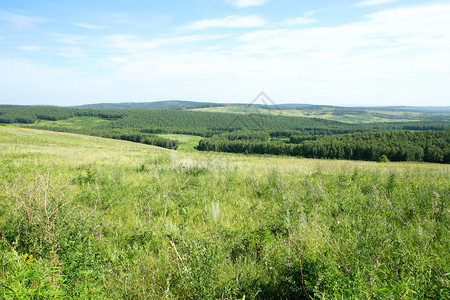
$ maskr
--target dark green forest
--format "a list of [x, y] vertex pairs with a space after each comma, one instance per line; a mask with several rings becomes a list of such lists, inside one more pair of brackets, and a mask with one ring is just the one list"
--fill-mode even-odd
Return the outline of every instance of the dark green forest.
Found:
[[384, 154], [390, 161], [410, 161], [442, 163], [450, 163], [450, 130], [443, 131], [396, 131], [376, 132], [370, 131], [347, 134], [292, 136], [289, 143], [265, 141], [257, 138], [251, 139], [247, 137], [239, 139], [215, 138], [201, 140], [197, 149], [204, 151], [213, 151], [254, 154], [266, 154], [296, 156], [311, 158], [321, 158], [378, 161]]
[[[37, 106], [2, 106], [0, 110], [0, 123], [11, 124], [40, 129], [76, 133], [130, 141], [174, 149], [178, 148], [178, 141], [157, 136], [166, 133], [195, 135], [203, 137], [198, 146], [197, 150], [255, 154], [286, 155], [313, 158], [343, 159], [377, 161], [384, 154], [390, 161], [420, 161], [440, 163], [450, 163], [449, 135], [450, 122], [399, 122], [352, 124], [322, 119], [256, 114], [237, 114], [183, 110], [151, 109], [89, 109]], [[77, 117], [87, 117], [98, 118], [105, 121], [95, 125], [87, 124], [80, 127], [63, 126], [56, 121], [67, 120]], [[41, 121], [49, 121], [43, 125]]]

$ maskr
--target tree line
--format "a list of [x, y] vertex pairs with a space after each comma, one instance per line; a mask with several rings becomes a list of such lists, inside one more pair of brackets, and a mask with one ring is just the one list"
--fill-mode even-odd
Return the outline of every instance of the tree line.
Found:
[[298, 156], [309, 158], [318, 158], [378, 161], [383, 154], [391, 161], [420, 161], [439, 163], [450, 163], [450, 130], [443, 131], [419, 131], [359, 132], [348, 134], [317, 136], [302, 139], [297, 143], [267, 142], [243, 140], [209, 139], [202, 139], [196, 149], [203, 151], [211, 151], [256, 154], [264, 154]]
[[258, 114], [238, 114], [184, 110], [148, 109], [86, 109], [45, 106], [0, 107], [0, 123], [14, 123], [33, 124], [40, 120], [58, 121], [81, 116], [96, 117], [109, 120], [108, 124], [99, 125], [98, 129], [125, 128], [147, 131], [147, 133], [180, 133], [197, 135], [207, 137], [222, 133], [240, 131], [266, 131], [273, 137], [277, 135], [283, 135], [287, 137], [296, 134], [307, 132], [314, 135], [321, 134], [339, 134], [359, 131], [376, 130], [444, 130], [449, 128], [449, 122], [397, 122], [385, 123], [351, 124], [328, 120], [302, 117], [277, 116]]

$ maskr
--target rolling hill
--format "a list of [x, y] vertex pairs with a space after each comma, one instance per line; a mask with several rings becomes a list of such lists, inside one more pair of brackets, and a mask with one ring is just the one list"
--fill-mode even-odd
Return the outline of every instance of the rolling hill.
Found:
[[76, 106], [76, 108], [115, 109], [131, 109], [129, 108], [152, 109], [189, 110], [195, 110], [211, 112], [217, 112], [247, 114], [255, 113], [276, 115], [305, 117], [325, 119], [343, 122], [352, 123], [391, 122], [420, 121], [450, 121], [450, 106], [434, 107], [422, 106], [424, 107], [403, 106], [381, 107], [347, 107], [320, 105], [304, 104], [276, 104], [271, 105], [255, 103], [251, 104], [199, 102], [176, 100], [171, 100], [167, 101], [145, 102], [104, 103]]

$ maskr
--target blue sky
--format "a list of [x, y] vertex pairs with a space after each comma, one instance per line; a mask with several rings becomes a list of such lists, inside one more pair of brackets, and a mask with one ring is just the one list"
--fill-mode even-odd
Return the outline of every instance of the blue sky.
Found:
[[0, 104], [33, 104], [72, 105], [103, 102], [142, 102], [175, 99], [198, 101], [249, 103], [263, 90], [277, 103], [300, 103], [342, 105], [450, 105], [450, 1], [390, 0], [303, 1], [295, 0], [185, 0], [145, 1], [40, 0], [36, 1], [11, 0], [0, 2]]

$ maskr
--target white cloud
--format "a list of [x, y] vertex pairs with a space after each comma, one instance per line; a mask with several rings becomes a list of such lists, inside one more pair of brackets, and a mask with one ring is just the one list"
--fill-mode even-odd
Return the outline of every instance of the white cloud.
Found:
[[[233, 31], [221, 36], [217, 32], [147, 39], [139, 36], [112, 35], [101, 38], [83, 39], [82, 43], [71, 46], [89, 49], [88, 56], [100, 52], [100, 56], [84, 58], [79, 61], [89, 61], [88, 66], [80, 63], [80, 68], [87, 68], [87, 75], [80, 70], [47, 68], [37, 64], [25, 64], [12, 60], [0, 61], [0, 69], [12, 71], [0, 73], [0, 99], [33, 97], [38, 94], [40, 99], [66, 99], [74, 104], [81, 102], [147, 101], [159, 99], [178, 99], [233, 102], [251, 101], [262, 89], [278, 103], [287, 102], [301, 102], [321, 104], [386, 105], [444, 105], [448, 103], [450, 92], [450, 74], [449, 70], [450, 60], [450, 4], [436, 4], [383, 10], [366, 16], [359, 21], [337, 26], [318, 26], [305, 28], [283, 24], [271, 24], [271, 29], [255, 28], [244, 34]], [[215, 22], [205, 23], [198, 28], [226, 27], [222, 18]], [[68, 52], [73, 54], [80, 49], [72, 48]], [[302, 15], [305, 19], [313, 15]]]
[[73, 69], [47, 67], [42, 64], [29, 62], [21, 60], [9, 59], [4, 59], [0, 58], [0, 69], [9, 71], [0, 73], [0, 99], [3, 103], [20, 104], [53, 104], [57, 103], [61, 106], [61, 99], [69, 98], [70, 95], [80, 90], [81, 85], [75, 84], [74, 76], [76, 75]]
[[365, 7], [370, 6], [375, 6], [385, 4], [393, 3], [399, 1], [397, 0], [364, 0], [366, 1], [362, 1], [356, 4], [355, 6]]
[[14, 13], [6, 11], [0, 11], [0, 20], [6, 21], [8, 23], [16, 30], [22, 30], [22, 31], [34, 29], [33, 28], [38, 24], [47, 22], [50, 21], [46, 18], [32, 16], [28, 16], [21, 14]]
[[284, 20], [283, 23], [287, 25], [306, 25], [318, 22], [318, 20], [313, 18], [307, 17], [299, 17], [297, 18]]
[[212, 28], [245, 28], [256, 27], [261, 26], [266, 24], [265, 20], [259, 16], [253, 15], [248, 16], [228, 16], [223, 18], [204, 20], [198, 21], [188, 26], [189, 29], [196, 30]]
[[83, 28], [88, 29], [96, 30], [100, 29], [104, 29], [104, 26], [95, 25], [86, 23], [79, 22], [81, 23], [72, 23], [72, 25]]
[[34, 52], [35, 51], [39, 51], [42, 47], [43, 46], [35, 45], [25, 45], [17, 47], [21, 50]]
[[313, 10], [304, 12], [300, 17], [288, 19], [283, 20], [281, 24], [283, 25], [292, 26], [302, 25], [306, 25], [318, 22], [319, 20], [312, 17], [321, 11], [325, 11], [331, 8], [332, 7], [327, 7], [317, 10]]
[[227, 4], [228, 3], [238, 8], [243, 8], [257, 6], [261, 6], [268, 2], [270, 0], [227, 0]]
[[[260, 29], [231, 39], [223, 43], [220, 39], [213, 50], [201, 47], [186, 51], [166, 51], [162, 42], [157, 47], [144, 49], [139, 47], [139, 43], [146, 43], [137, 38], [130, 41], [128, 55], [117, 60], [115, 74], [125, 82], [145, 85], [148, 90], [140, 95], [150, 93], [159, 99], [176, 98], [199, 100], [234, 101], [251, 100], [263, 88], [278, 102], [308, 102], [326, 104], [334, 103], [390, 105], [395, 104], [425, 105], [424, 100], [430, 105], [441, 105], [448, 100], [450, 74], [445, 66], [450, 65], [450, 28], [449, 24], [450, 4], [442, 4], [385, 10], [368, 16], [363, 21], [332, 27]], [[185, 47], [189, 49], [192, 42], [186, 41]], [[198, 36], [201, 41], [209, 35]], [[143, 51], [133, 52], [135, 48]]]
[[126, 53], [141, 53], [147, 51], [152, 51], [166, 47], [181, 45], [188, 46], [186, 45], [191, 45], [197, 42], [201, 42], [222, 39], [228, 36], [226, 35], [216, 35], [195, 34], [191, 35], [183, 35], [170, 38], [163, 38], [147, 40], [143, 40], [136, 36], [124, 35], [113, 35], [105, 36], [99, 43], [103, 42], [103, 47], [113, 49], [117, 52]]

